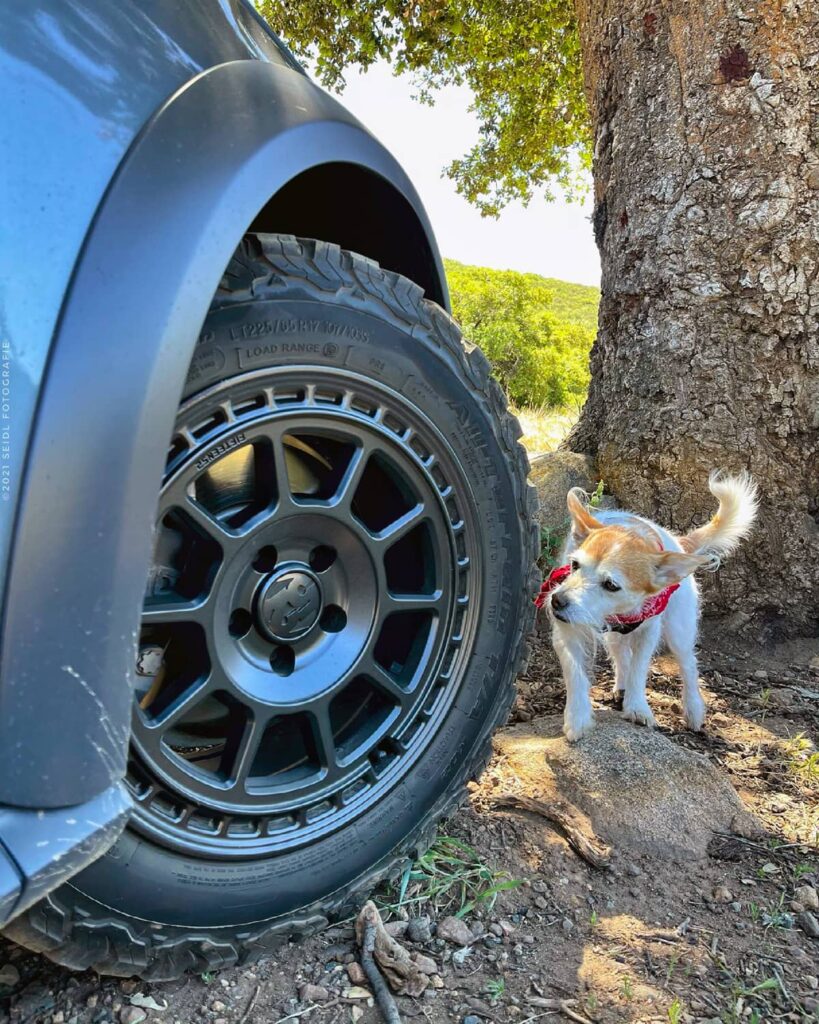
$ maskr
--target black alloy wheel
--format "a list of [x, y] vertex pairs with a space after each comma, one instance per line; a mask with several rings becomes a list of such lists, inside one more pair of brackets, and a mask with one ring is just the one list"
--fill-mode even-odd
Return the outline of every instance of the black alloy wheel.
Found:
[[410, 281], [331, 244], [274, 235], [249, 235], [230, 263], [204, 323], [169, 448], [138, 643], [132, 737], [127, 780], [135, 808], [130, 824], [108, 853], [11, 924], [9, 936], [69, 967], [159, 980], [244, 962], [355, 911], [370, 890], [428, 847], [440, 818], [453, 810], [490, 755], [492, 732], [507, 716], [533, 620], [538, 544], [534, 495], [517, 425], [481, 353], [464, 342], [454, 322]]

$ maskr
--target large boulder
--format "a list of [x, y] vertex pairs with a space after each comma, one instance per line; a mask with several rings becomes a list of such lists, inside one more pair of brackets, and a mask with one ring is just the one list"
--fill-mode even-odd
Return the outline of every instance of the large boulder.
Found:
[[703, 756], [678, 745], [659, 732], [627, 723], [616, 712], [604, 711], [597, 714], [595, 731], [571, 746], [561, 734], [561, 716], [550, 716], [506, 729], [496, 737], [496, 744], [516, 782], [515, 789], [547, 802], [563, 801], [579, 811], [578, 822], [586, 822], [590, 831], [617, 850], [675, 860], [702, 858], [715, 831], [753, 834], [758, 827], [742, 805], [734, 789]]
[[589, 456], [563, 450], [542, 454], [534, 460], [531, 467], [530, 480], [537, 489], [540, 505], [540, 523], [543, 528], [561, 532], [566, 526], [568, 521], [566, 505], [566, 494], [573, 487], [580, 487], [590, 493], [594, 491], [597, 483], [593, 462]]

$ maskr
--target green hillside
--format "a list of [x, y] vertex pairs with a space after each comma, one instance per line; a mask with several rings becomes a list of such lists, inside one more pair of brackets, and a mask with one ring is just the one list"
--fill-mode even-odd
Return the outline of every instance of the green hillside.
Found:
[[581, 403], [588, 386], [588, 356], [596, 331], [599, 292], [597, 288], [544, 278], [536, 274], [497, 270], [444, 260], [454, 313], [468, 339], [481, 347], [493, 366], [494, 373], [517, 405], [561, 407]]

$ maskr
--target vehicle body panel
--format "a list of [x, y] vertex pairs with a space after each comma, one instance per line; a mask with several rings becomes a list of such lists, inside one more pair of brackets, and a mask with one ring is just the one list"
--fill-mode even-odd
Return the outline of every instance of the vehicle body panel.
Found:
[[[15, 97], [28, 97], [28, 120], [18, 111], [2, 131], [11, 229], [0, 244], [4, 352], [11, 367], [9, 493], [3, 495], [0, 543], [5, 569], [0, 671], [0, 856], [0, 907], [11, 887], [9, 863], [17, 866], [23, 894], [46, 890], [16, 857], [5, 834], [21, 835], [21, 816], [103, 800], [111, 813], [96, 835], [101, 853], [121, 825], [121, 787], [129, 738], [136, 632], [150, 554], [156, 499], [176, 408], [209, 301], [239, 239], [280, 190], [313, 167], [358, 167], [384, 186], [404, 220], [395, 231], [413, 233], [430, 295], [446, 302], [443, 271], [425, 213], [410, 183], [393, 158], [342, 106], [310, 82], [239, 0], [107, 4], [42, 0], [23, 17], [5, 3], [0, 59], [0, 78]], [[86, 834], [47, 876], [51, 888], [93, 855], [94, 837]], [[32, 19], [47, 42], [40, 53]]]

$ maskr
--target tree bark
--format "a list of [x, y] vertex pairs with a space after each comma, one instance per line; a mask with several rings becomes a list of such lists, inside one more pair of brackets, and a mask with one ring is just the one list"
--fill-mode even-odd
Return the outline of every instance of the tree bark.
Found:
[[602, 259], [602, 295], [589, 398], [568, 447], [594, 455], [600, 475], [623, 504], [681, 532], [709, 518], [714, 506], [706, 485], [710, 468], [749, 469], [763, 492], [760, 523], [741, 551], [705, 584], [706, 609], [729, 615], [737, 627], [761, 629], [760, 638], [817, 632], [819, 617], [819, 4], [814, 0], [577, 0], [587, 94], [594, 128], [595, 232]]

